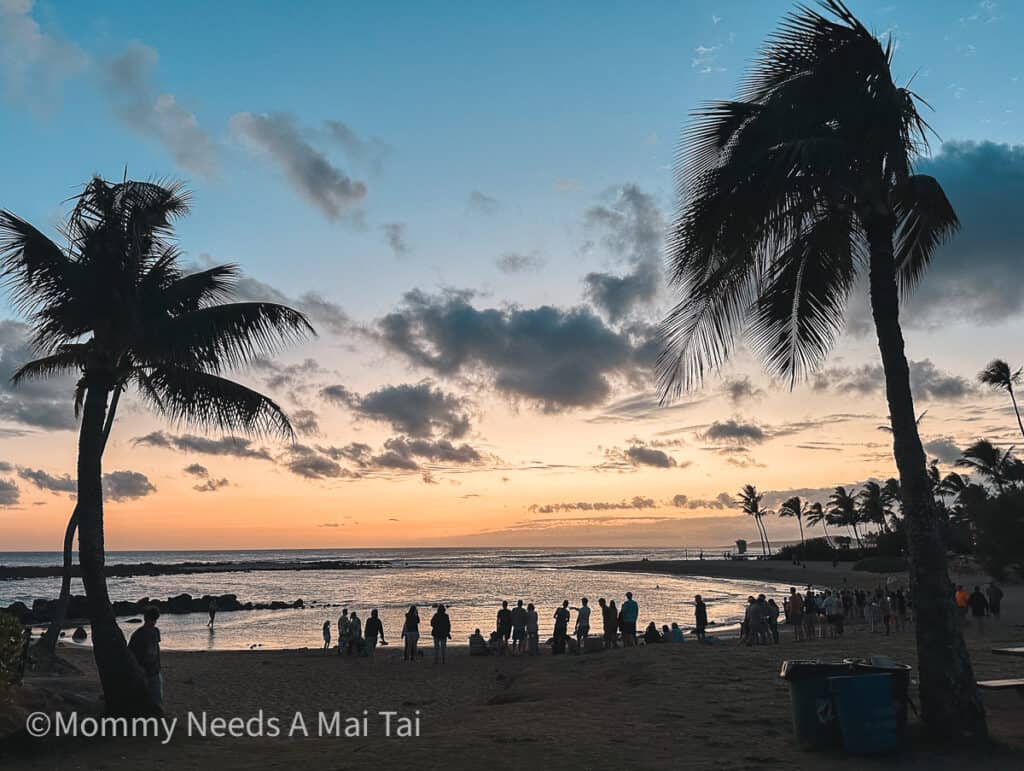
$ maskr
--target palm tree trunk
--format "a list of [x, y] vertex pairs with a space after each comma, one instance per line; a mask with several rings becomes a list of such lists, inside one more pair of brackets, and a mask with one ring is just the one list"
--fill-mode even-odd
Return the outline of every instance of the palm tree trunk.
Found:
[[1024, 423], [1022, 420], [1019, 408], [1015, 396], [1012, 385], [1010, 385], [1007, 390], [1008, 390], [1018, 423], [1022, 435], [1024, 435]]
[[94, 655], [104, 695], [107, 714], [118, 716], [153, 715], [162, 713], [149, 697], [142, 671], [129, 650], [124, 636], [117, 624], [109, 598], [105, 573], [102, 478], [102, 459], [107, 398], [114, 386], [110, 379], [95, 375], [86, 375], [89, 379], [80, 428], [77, 471], [78, 495], [77, 503], [79, 538], [79, 560], [89, 609]]
[[800, 554], [801, 558], [801, 562], [804, 558], [805, 552], [805, 544], [804, 533], [802, 523], [802, 517], [798, 513], [797, 518], [800, 531], [801, 545], [801, 550]]
[[[70, 517], [64, 536], [63, 549], [62, 583], [58, 600], [51, 623], [37, 645], [39, 649], [50, 655], [55, 654], [60, 631], [66, 619], [70, 598], [73, 561], [73, 552], [74, 538], [78, 524], [78, 509], [77, 503]], [[104, 426], [101, 453], [105, 448], [115, 417], [122, 387], [118, 386], [113, 393]]]
[[895, 226], [891, 213], [875, 213], [866, 223], [870, 252], [870, 299], [884, 373], [894, 444], [893, 453], [898, 468], [903, 495], [908, 544], [910, 587], [914, 606], [922, 715], [927, 728], [937, 737], [956, 740], [973, 739], [987, 736], [985, 714], [956, 612], [942, 537], [939, 513], [935, 505], [926, 468], [926, 456], [918, 433], [904, 342], [899, 319], [899, 300], [892, 245]]
[[761, 528], [763, 532], [764, 536], [764, 540], [766, 545], [766, 556], [770, 556], [771, 552], [771, 546], [769, 538], [767, 534], [767, 530], [762, 517], [760, 520]]

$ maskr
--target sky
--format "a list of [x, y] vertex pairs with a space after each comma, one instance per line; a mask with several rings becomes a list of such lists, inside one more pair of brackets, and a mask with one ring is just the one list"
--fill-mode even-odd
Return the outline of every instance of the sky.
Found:
[[[863, 289], [852, 300], [847, 330], [820, 373], [793, 388], [772, 382], [743, 349], [701, 389], [668, 406], [659, 405], [651, 371], [658, 347], [656, 324], [673, 302], [664, 280], [663, 238], [677, 203], [672, 164], [681, 130], [703, 101], [730, 98], [761, 44], [792, 6], [789, 2], [337, 3], [71, 3], [0, 0], [0, 204], [54, 236], [70, 198], [92, 176], [185, 180], [192, 193], [192, 211], [176, 228], [187, 265], [240, 264], [239, 299], [282, 301], [307, 312], [319, 335], [235, 374], [280, 401], [298, 429], [298, 442], [202, 434], [153, 416], [130, 394], [124, 401], [104, 459], [108, 549], [519, 545], [713, 546], [757, 534], [732, 501], [742, 484], [756, 484], [772, 507], [791, 492], [820, 501], [831, 487], [895, 476], [879, 363]], [[1024, 153], [1021, 137], [1024, 7], [1008, 1], [862, 2], [850, 6], [871, 29], [896, 43], [894, 75], [926, 99], [936, 138], [919, 167], [942, 182], [963, 223], [904, 310], [907, 345], [925, 449], [946, 469], [978, 437], [1012, 444], [1016, 425], [1006, 395], [980, 390], [975, 375], [993, 357], [1024, 363], [1021, 349]], [[9, 375], [31, 357], [25, 324], [0, 296], [0, 549], [56, 550], [73, 503], [76, 438], [70, 380], [10, 386]], [[796, 538], [793, 521], [770, 519], [769, 535]]]

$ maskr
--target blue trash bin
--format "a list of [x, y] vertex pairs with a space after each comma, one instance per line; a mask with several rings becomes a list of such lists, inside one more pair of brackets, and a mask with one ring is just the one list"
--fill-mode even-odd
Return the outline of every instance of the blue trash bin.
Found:
[[829, 686], [829, 678], [853, 673], [852, 665], [841, 662], [829, 662], [798, 660], [786, 660], [781, 667], [780, 677], [789, 682], [794, 733], [800, 747], [806, 750], [818, 750], [839, 747], [841, 742], [838, 723]]
[[859, 754], [876, 754], [893, 752], [898, 749], [900, 741], [897, 710], [893, 697], [892, 674], [863, 674], [850, 676], [830, 677], [828, 683], [836, 706], [843, 747], [847, 752]]

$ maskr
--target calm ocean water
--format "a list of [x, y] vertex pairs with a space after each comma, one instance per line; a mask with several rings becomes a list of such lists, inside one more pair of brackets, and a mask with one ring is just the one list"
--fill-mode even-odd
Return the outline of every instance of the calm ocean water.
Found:
[[[438, 602], [448, 605], [453, 627], [453, 644], [464, 644], [475, 627], [490, 632], [501, 600], [533, 602], [540, 612], [542, 640], [551, 633], [553, 611], [565, 598], [574, 606], [586, 595], [594, 607], [601, 596], [621, 602], [628, 590], [640, 604], [640, 620], [644, 625], [653, 620], [660, 626], [675, 621], [688, 630], [693, 624], [692, 596], [700, 593], [708, 604], [710, 619], [728, 630], [739, 624], [747, 595], [762, 592], [779, 595], [787, 588], [776, 584], [694, 577], [582, 570], [573, 566], [642, 558], [667, 559], [695, 558], [696, 550], [580, 548], [476, 549], [352, 549], [236, 551], [109, 552], [109, 564], [200, 562], [355, 560], [377, 560], [386, 564], [380, 570], [232, 572], [109, 579], [110, 593], [113, 600], [137, 600], [143, 597], [165, 598], [184, 592], [194, 595], [235, 593], [241, 602], [293, 601], [302, 598], [308, 607], [299, 610], [220, 612], [213, 633], [206, 628], [207, 614], [165, 615], [160, 621], [165, 649], [227, 649], [320, 647], [322, 622], [331, 620], [333, 635], [342, 606], [357, 610], [364, 621], [373, 607], [379, 609], [388, 641], [399, 646], [402, 618], [409, 606], [416, 603], [425, 622]], [[0, 580], [0, 605], [58, 595], [60, 578]], [[61, 561], [58, 553], [0, 552], [1, 565], [56, 565]], [[121, 618], [122, 627], [129, 631], [135, 626]], [[76, 579], [73, 593], [84, 593]]]

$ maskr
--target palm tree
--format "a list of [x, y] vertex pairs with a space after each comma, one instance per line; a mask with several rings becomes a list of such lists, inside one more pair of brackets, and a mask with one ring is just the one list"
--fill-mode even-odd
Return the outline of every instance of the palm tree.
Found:
[[679, 153], [680, 209], [668, 241], [671, 278], [681, 297], [664, 322], [666, 346], [659, 359], [660, 389], [665, 401], [701, 384], [706, 372], [726, 362], [743, 334], [770, 371], [793, 384], [821, 365], [844, 326], [846, 303], [853, 289], [867, 285], [884, 374], [895, 455], [903, 493], [924, 722], [940, 737], [985, 736], [985, 716], [951, 594], [945, 548], [926, 471], [926, 457], [917, 427], [899, 311], [901, 292], [908, 293], [922, 276], [936, 247], [956, 230], [959, 222], [937, 179], [914, 171], [914, 163], [927, 146], [927, 125], [918, 112], [916, 94], [894, 83], [890, 69], [894, 46], [877, 40], [840, 0], [824, 0], [821, 12], [800, 5], [772, 36], [742, 83], [738, 99], [711, 103], [698, 112]]
[[744, 486], [738, 494], [737, 502], [744, 513], [754, 518], [760, 536], [763, 556], [769, 556], [771, 549], [762, 517], [772, 512], [761, 507], [761, 503], [763, 499], [763, 494], [759, 494], [755, 486], [749, 484]]
[[806, 519], [809, 526], [822, 525], [826, 541], [832, 547], [832, 540], [828, 532], [827, 525], [828, 515], [820, 502], [815, 502], [808, 507], [806, 515]]
[[891, 491], [873, 480], [865, 483], [856, 498], [857, 513], [859, 522], [879, 525], [884, 532], [890, 532], [888, 518], [893, 516], [892, 505], [893, 501]]
[[1003, 451], [987, 440], [980, 440], [967, 447], [963, 452], [962, 457], [955, 462], [955, 466], [973, 470], [993, 484], [999, 492], [1003, 491], [1007, 484], [1021, 480], [1021, 468], [1022, 462], [1013, 455], [1013, 446]]
[[860, 514], [857, 509], [856, 500], [844, 487], [840, 486], [835, 488], [829, 499], [827, 512], [828, 520], [832, 524], [852, 530], [857, 542], [858, 548], [863, 548], [858, 528], [860, 520]]
[[798, 522], [800, 532], [801, 544], [801, 557], [803, 556], [805, 548], [805, 544], [803, 528], [803, 520], [807, 512], [800, 497], [793, 496], [782, 503], [778, 511], [778, 517], [795, 517]]
[[943, 477], [936, 487], [936, 493], [943, 498], [950, 497], [956, 502], [959, 497], [969, 487], [969, 477], [964, 476], [956, 472], [951, 472]]
[[1024, 368], [1019, 368], [1013, 371], [1004, 360], [996, 359], [987, 365], [985, 369], [978, 375], [979, 382], [992, 388], [1004, 390], [1009, 394], [1021, 433], [1024, 435], [1024, 426], [1015, 396], [1013, 387], [1020, 383], [1020, 378]]
[[105, 579], [102, 455], [122, 391], [132, 386], [154, 410], [177, 423], [221, 431], [293, 436], [288, 418], [273, 400], [221, 375], [314, 331], [303, 315], [287, 307], [269, 303], [223, 303], [232, 295], [238, 271], [229, 264], [186, 275], [178, 266], [172, 223], [188, 211], [188, 195], [177, 185], [127, 181], [113, 184], [95, 177], [77, 198], [62, 232], [66, 245], [63, 249], [27, 222], [6, 210], [0, 210], [0, 269], [14, 305], [33, 326], [32, 342], [41, 355], [14, 374], [14, 383], [60, 374], [78, 374], [73, 406], [80, 419], [77, 468], [77, 496], [73, 517], [79, 535], [79, 559], [91, 623], [94, 654], [108, 713], [121, 716], [160, 714], [147, 695], [141, 672], [113, 615]]

